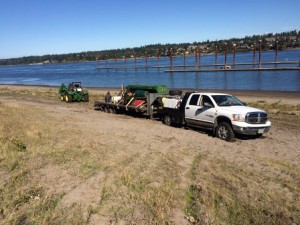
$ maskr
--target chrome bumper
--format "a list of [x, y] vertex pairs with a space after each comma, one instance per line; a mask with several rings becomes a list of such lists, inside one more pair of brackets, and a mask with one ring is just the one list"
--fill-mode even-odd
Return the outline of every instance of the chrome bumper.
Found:
[[257, 127], [242, 127], [234, 125], [233, 124], [233, 129], [235, 133], [247, 135], [259, 135], [265, 133], [266, 133], [270, 130], [271, 126]]

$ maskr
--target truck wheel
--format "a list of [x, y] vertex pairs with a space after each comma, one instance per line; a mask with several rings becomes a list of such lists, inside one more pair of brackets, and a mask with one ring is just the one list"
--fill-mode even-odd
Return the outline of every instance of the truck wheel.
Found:
[[84, 102], [89, 102], [89, 95], [87, 94], [85, 95], [84, 96]]
[[170, 115], [166, 114], [167, 115], [164, 115], [163, 119], [163, 123], [169, 126], [173, 125], [172, 124], [172, 117]]
[[222, 122], [217, 126], [216, 131], [216, 136], [221, 139], [227, 141], [232, 141], [234, 138], [234, 133], [231, 127], [228, 123], [224, 122]]

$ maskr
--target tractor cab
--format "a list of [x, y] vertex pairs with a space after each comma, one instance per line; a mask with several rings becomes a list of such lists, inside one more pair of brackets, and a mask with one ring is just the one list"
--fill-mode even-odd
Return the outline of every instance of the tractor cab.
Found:
[[69, 84], [69, 91], [79, 92], [82, 91], [81, 82], [73, 82]]

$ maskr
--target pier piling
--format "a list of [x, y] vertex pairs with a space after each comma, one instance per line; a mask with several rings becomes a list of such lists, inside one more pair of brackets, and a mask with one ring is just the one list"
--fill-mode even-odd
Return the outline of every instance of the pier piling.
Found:
[[225, 54], [224, 65], [224, 69], [226, 69], [227, 63], [227, 44], [226, 42], [224, 46], [225, 48]]
[[275, 60], [276, 64], [278, 61], [278, 41], [276, 41], [276, 47]]
[[172, 53], [172, 48], [170, 48], [170, 55], [169, 53], [170, 57], [170, 66], [171, 70], [173, 70], [173, 66]]
[[253, 65], [255, 63], [256, 59], [256, 45], [254, 42], [253, 49]]
[[261, 58], [262, 44], [262, 40], [259, 40], [259, 68], [261, 68]]
[[233, 51], [234, 49], [233, 56], [233, 65], [235, 69], [236, 59], [236, 44], [233, 44]]
[[[218, 57], [217, 59], [218, 55], [218, 48], [219, 47], [215, 46], [215, 65], [217, 65], [218, 61]], [[215, 68], [216, 68], [216, 67], [215, 66]]]

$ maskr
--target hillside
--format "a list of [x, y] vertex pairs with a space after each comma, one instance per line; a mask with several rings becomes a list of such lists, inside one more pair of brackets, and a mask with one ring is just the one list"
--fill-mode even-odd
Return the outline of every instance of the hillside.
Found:
[[209, 40], [201, 42], [170, 44], [154, 44], [131, 48], [117, 49], [94, 51], [75, 53], [50, 55], [36, 56], [32, 56], [0, 60], [0, 65], [13, 65], [22, 64], [45, 63], [77, 62], [82, 61], [90, 61], [110, 59], [119, 59], [137, 57], [153, 57], [158, 55], [162, 57], [169, 56], [171, 47], [173, 56], [179, 56], [184, 54], [189, 55], [194, 55], [197, 48], [204, 54], [209, 54], [215, 52], [216, 50], [221, 53], [225, 51], [225, 42], [227, 45], [227, 51], [233, 51], [233, 45], [235, 45], [237, 52], [258, 50], [259, 46], [259, 40], [261, 40], [263, 51], [275, 49], [278, 42], [278, 49], [283, 50], [287, 49], [300, 48], [300, 31], [293, 31], [278, 33], [272, 33], [260, 35], [246, 36], [243, 38], [233, 38], [226, 40], [214, 40], [216, 41]]

